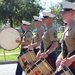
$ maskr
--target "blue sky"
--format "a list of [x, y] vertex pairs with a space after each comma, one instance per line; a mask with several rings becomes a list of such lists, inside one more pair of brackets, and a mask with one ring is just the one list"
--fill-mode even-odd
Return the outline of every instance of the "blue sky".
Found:
[[[41, 0], [41, 6], [45, 8], [45, 10], [50, 11], [50, 6], [53, 5], [57, 4], [58, 2], [62, 2], [64, 0]], [[42, 15], [41, 11], [40, 14], [39, 12], [40, 16]]]
[[53, 3], [55, 4], [59, 2], [62, 2], [62, 0], [41, 0], [42, 2]]
[[58, 3], [58, 2], [62, 2], [64, 0], [41, 0], [42, 6], [47, 9], [52, 5], [54, 5]]

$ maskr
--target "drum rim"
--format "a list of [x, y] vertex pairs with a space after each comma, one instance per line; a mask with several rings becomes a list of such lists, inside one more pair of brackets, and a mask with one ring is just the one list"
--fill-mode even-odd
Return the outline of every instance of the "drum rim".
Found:
[[[6, 28], [1, 30], [0, 33], [4, 30], [10, 28], [15, 30], [19, 33], [20, 37], [20, 41], [21, 40], [21, 36], [19, 31], [16, 29], [12, 27], [8, 27]], [[7, 50], [5, 51], [10, 51], [16, 49], [18, 47], [19, 47], [20, 43], [19, 43], [17, 47], [16, 47], [13, 49], [6, 49], [4, 48], [0, 45], [2, 49]]]
[[0, 45], [2, 49], [6, 50], [7, 51], [15, 50], [18, 46], [19, 47], [20, 43], [19, 45], [13, 49], [6, 49], [4, 48]]

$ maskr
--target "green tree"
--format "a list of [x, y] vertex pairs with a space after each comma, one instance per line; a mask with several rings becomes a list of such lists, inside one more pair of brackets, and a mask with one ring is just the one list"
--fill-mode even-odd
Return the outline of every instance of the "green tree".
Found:
[[56, 15], [56, 18], [54, 19], [55, 25], [59, 25], [57, 24], [63, 25], [62, 17], [61, 16], [61, 12], [60, 12], [62, 8], [61, 5], [61, 3], [59, 3], [55, 5], [50, 7], [52, 13]]
[[1, 0], [0, 3], [0, 21], [2, 21], [6, 22], [7, 19], [11, 20], [10, 21], [10, 26], [13, 27], [13, 23], [16, 24], [22, 23], [20, 22], [24, 19], [30, 21], [32, 20], [33, 15], [38, 15], [40, 10], [43, 8], [35, 1], [37, 0]]

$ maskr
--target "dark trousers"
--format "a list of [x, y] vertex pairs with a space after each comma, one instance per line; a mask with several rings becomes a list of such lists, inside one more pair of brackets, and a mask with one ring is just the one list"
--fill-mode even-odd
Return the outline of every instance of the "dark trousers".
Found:
[[22, 75], [23, 70], [22, 69], [22, 68], [19, 63], [18, 61], [16, 72], [16, 75]]
[[37, 54], [40, 49], [39, 48], [37, 49], [34, 48], [34, 52], [36, 56]]
[[75, 75], [75, 70], [72, 65], [69, 67], [71, 71], [73, 74], [74, 75]]
[[56, 53], [55, 51], [51, 53], [51, 55], [50, 53], [46, 59], [51, 66], [55, 69], [56, 69], [56, 63], [55, 63], [57, 58]]

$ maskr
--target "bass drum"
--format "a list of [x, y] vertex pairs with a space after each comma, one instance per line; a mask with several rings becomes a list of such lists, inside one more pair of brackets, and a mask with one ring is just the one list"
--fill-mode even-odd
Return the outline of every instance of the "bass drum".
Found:
[[5, 50], [12, 50], [18, 47], [19, 45], [20, 44], [16, 42], [17, 39], [21, 40], [20, 33], [15, 29], [10, 27], [8, 28], [3, 29], [0, 33], [0, 46]]

